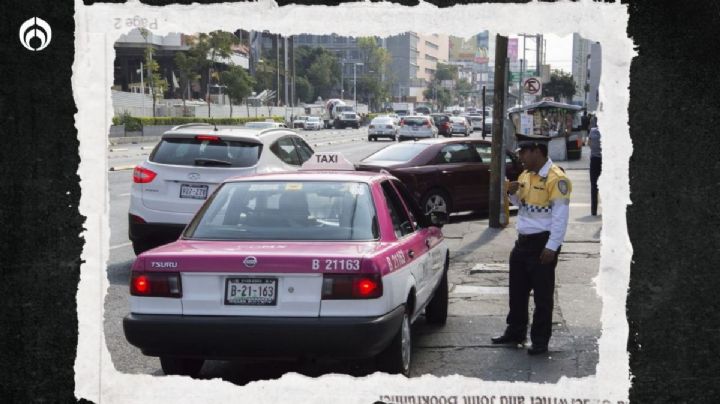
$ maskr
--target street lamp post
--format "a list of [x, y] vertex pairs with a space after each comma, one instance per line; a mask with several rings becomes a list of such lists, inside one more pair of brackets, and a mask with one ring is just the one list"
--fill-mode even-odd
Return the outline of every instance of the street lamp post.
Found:
[[356, 91], [356, 67], [361, 65], [362, 67], [363, 63], [357, 62], [353, 64], [353, 80], [354, 84], [353, 93], [353, 97], [355, 113], [357, 113], [358, 109], [357, 110]]

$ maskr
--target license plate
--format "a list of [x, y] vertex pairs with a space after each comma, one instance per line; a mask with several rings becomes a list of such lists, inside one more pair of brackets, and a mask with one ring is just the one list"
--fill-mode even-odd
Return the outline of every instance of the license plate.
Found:
[[418, 127], [413, 127], [413, 131], [418, 131]]
[[208, 185], [181, 184], [180, 194], [180, 198], [201, 199], [206, 199], [208, 192]]
[[276, 305], [277, 297], [277, 279], [271, 278], [229, 278], [226, 280], [225, 299], [225, 305], [231, 305], [266, 306]]

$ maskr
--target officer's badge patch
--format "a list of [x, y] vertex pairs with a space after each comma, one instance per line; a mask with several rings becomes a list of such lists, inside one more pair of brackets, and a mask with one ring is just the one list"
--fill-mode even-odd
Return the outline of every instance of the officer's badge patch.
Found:
[[564, 195], [566, 195], [568, 192], [568, 184], [566, 180], [559, 180], [558, 183], [558, 188], [560, 192]]

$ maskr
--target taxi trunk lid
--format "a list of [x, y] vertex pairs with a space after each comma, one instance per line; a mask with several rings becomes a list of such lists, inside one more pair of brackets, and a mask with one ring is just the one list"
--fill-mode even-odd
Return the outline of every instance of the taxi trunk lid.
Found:
[[370, 270], [362, 266], [362, 257], [370, 253], [375, 246], [366, 242], [249, 242], [195, 241], [181, 240], [143, 254], [143, 267], [147, 272], [172, 271], [181, 273], [182, 297], [182, 314], [187, 315], [227, 315], [250, 316], [317, 317], [320, 313], [323, 273], [355, 273]]

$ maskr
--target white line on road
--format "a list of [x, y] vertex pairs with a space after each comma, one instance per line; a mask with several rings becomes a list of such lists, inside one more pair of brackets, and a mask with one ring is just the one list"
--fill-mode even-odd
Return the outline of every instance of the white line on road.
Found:
[[132, 244], [131, 242], [129, 242], [125, 243], [116, 245], [110, 247], [110, 250], [121, 248], [129, 246], [133, 245]]
[[109, 151], [111, 152], [124, 151], [128, 151], [128, 149], [126, 148], [110, 148]]
[[127, 165], [123, 165], [110, 167], [109, 171], [114, 171], [129, 170], [134, 168], [135, 166], [135, 164], [129, 164]]
[[131, 194], [131, 193], [123, 193], [121, 194], [117, 195], [121, 197], [132, 195]]

